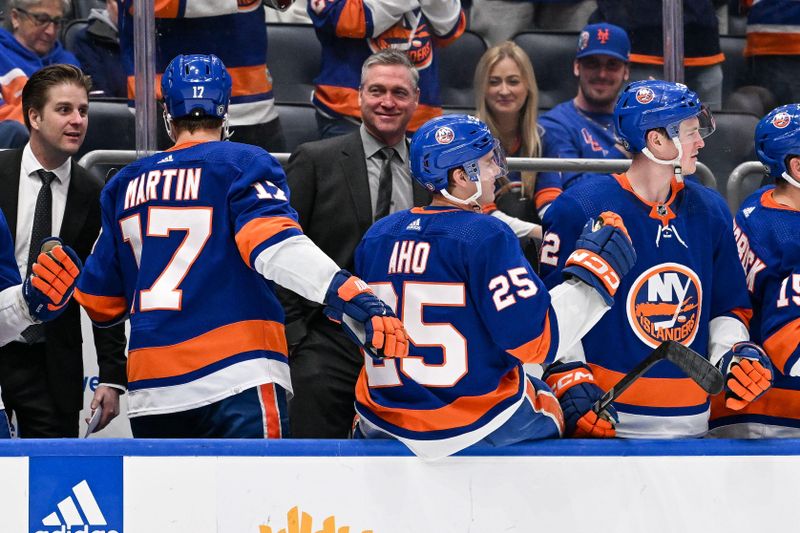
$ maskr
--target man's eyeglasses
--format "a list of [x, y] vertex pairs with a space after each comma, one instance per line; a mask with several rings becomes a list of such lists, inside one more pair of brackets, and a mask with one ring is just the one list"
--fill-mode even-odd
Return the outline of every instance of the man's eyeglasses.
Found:
[[64, 21], [64, 17], [50, 17], [49, 15], [42, 13], [33, 13], [23, 9], [19, 8], [14, 8], [14, 10], [23, 14], [29, 17], [34, 23], [38, 27], [45, 27], [51, 23], [58, 27], [62, 25]]

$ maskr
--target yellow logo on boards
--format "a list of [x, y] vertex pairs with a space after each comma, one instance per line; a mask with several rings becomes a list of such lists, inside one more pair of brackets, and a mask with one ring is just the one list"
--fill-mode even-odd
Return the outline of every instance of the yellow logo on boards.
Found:
[[[310, 514], [304, 512], [300, 513], [298, 507], [293, 507], [287, 514], [287, 527], [279, 529], [276, 533], [312, 533], [312, 519]], [[323, 520], [322, 528], [313, 532], [314, 533], [350, 533], [350, 526], [343, 526], [337, 527], [335, 523], [335, 516], [329, 516]], [[273, 527], [266, 525], [259, 525], [259, 533], [273, 533]], [[373, 533], [373, 530], [364, 530], [360, 533]]]

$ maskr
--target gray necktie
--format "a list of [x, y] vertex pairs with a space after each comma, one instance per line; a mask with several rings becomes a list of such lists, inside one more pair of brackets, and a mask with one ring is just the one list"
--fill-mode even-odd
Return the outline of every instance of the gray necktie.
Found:
[[383, 161], [379, 177], [379, 182], [377, 200], [374, 219], [376, 221], [388, 215], [390, 211], [392, 194], [392, 172], [391, 163], [395, 152], [394, 148], [389, 147], [385, 147], [380, 150]]
[[[42, 184], [36, 200], [32, 231], [29, 246], [28, 262], [26, 274], [26, 279], [31, 273], [32, 266], [36, 261], [40, 253], [41, 242], [47, 237], [52, 236], [52, 197], [51, 182], [57, 178], [54, 173], [41, 169], [36, 172], [42, 180]], [[35, 324], [25, 329], [21, 334], [29, 345], [43, 340], [45, 332], [43, 324]]]

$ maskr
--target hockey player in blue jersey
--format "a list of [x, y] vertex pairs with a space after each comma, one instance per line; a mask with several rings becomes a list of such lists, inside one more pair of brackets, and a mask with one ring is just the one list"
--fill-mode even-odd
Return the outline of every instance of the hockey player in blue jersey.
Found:
[[755, 130], [755, 146], [757, 155], [777, 184], [757, 191], [744, 201], [736, 215], [734, 229], [740, 261], [744, 269], [753, 309], [750, 333], [753, 340], [762, 344], [774, 368], [774, 385], [760, 398], [740, 410], [732, 410], [718, 400], [712, 404], [712, 434], [716, 436], [747, 438], [800, 437], [800, 239], [800, 103], [777, 107], [761, 119]]
[[560, 398], [564, 411], [548, 386], [523, 372], [523, 363], [547, 364], [577, 341], [608, 309], [620, 278], [630, 269], [636, 257], [621, 220], [611, 213], [602, 214], [603, 226], [595, 230], [589, 223], [573, 262], [564, 270], [571, 278], [548, 293], [523, 256], [515, 235], [503, 222], [480, 213], [480, 205], [493, 201], [495, 179], [505, 174], [505, 160], [485, 123], [466, 115], [447, 115], [425, 123], [411, 140], [410, 157], [413, 177], [434, 194], [431, 206], [398, 212], [375, 223], [364, 237], [355, 254], [356, 270], [401, 317], [411, 342], [408, 359], [379, 361], [367, 356], [356, 388], [356, 407], [359, 417], [355, 437], [399, 439], [422, 458], [444, 457], [481, 441], [496, 446], [574, 433], [577, 426], [604, 433], [613, 432], [613, 409], [608, 418], [578, 413], [575, 406], [589, 405], [603, 393], [592, 384], [578, 383]]
[[[31, 269], [31, 274], [23, 284], [14, 254], [14, 243], [4, 215], [0, 211], [0, 347], [14, 340], [29, 326], [54, 319], [65, 310], [74, 290], [75, 282], [83, 265], [77, 255], [70, 247], [63, 245], [59, 239], [52, 237], [45, 239], [47, 253], [41, 253]], [[0, 396], [0, 439], [11, 437], [10, 425]]]
[[[732, 232], [732, 221], [724, 200], [717, 192], [681, 178], [695, 171], [697, 154], [704, 145], [703, 138], [714, 131], [714, 120], [695, 93], [682, 84], [653, 80], [631, 83], [621, 93], [614, 110], [615, 127], [624, 145], [635, 157], [627, 174], [601, 176], [573, 186], [556, 200], [543, 218], [546, 231], [540, 256], [543, 279], [549, 287], [558, 282], [586, 219], [610, 209], [622, 216], [638, 254], [637, 264], [619, 286], [613, 307], [568, 355], [574, 362], [550, 367], [545, 375], [546, 381], [580, 370], [605, 390], [612, 386], [664, 340], [674, 340], [688, 346], [718, 365], [725, 377], [729, 405], [739, 408], [756, 397], [748, 391], [769, 379], [768, 362], [760, 349], [749, 341], [747, 328], [751, 310]], [[619, 414], [617, 436], [641, 438], [700, 437], [708, 430], [709, 396], [672, 364], [655, 365], [614, 403]]]
[[313, 301], [326, 304], [323, 312], [343, 325], [363, 346], [381, 356], [402, 358], [408, 349], [401, 323], [361, 280], [340, 269], [303, 234], [288, 200], [285, 176], [278, 162], [261, 147], [223, 141], [227, 138], [227, 114], [232, 82], [222, 62], [214, 55], [181, 55], [172, 60], [161, 80], [166, 128], [176, 145], [169, 151], [141, 159], [123, 168], [106, 186], [101, 196], [102, 230], [75, 294], [95, 324], [108, 325], [130, 318], [131, 328], [128, 360], [129, 414], [134, 437], [282, 437], [285, 424], [285, 391], [291, 390], [282, 310], [271, 285], [275, 282]]

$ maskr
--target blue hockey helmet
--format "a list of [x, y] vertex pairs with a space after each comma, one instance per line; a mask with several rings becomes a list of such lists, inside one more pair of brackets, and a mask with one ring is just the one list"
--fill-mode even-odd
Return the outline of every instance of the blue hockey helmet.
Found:
[[191, 55], [179, 55], [172, 60], [165, 70], [161, 80], [161, 89], [167, 112], [172, 119], [190, 116], [199, 116], [214, 117], [222, 119], [226, 118], [231, 93], [232, 81], [222, 61], [214, 55], [193, 54]]
[[755, 128], [755, 148], [758, 158], [767, 168], [769, 175], [777, 178], [789, 173], [785, 163], [787, 156], [792, 155], [800, 156], [800, 104], [789, 104], [774, 109], [761, 119]]
[[665, 128], [669, 136], [678, 144], [680, 122], [695, 117], [699, 119], [699, 133], [702, 139], [713, 133], [715, 126], [714, 119], [707, 107], [702, 105], [696, 93], [683, 84], [658, 80], [644, 80], [629, 84], [620, 94], [614, 109], [614, 121], [617, 134], [624, 147], [631, 152], [643, 152], [646, 148], [646, 134], [650, 129]]
[[505, 158], [499, 145], [486, 124], [473, 116], [461, 114], [452, 114], [442, 116], [429, 120], [414, 134], [410, 144], [410, 160], [413, 177], [428, 190], [432, 192], [447, 192], [448, 182], [448, 171], [454, 168], [463, 168], [470, 180], [480, 183], [479, 159], [494, 150], [496, 155], [495, 161], [501, 169], [501, 176], [506, 172]]

